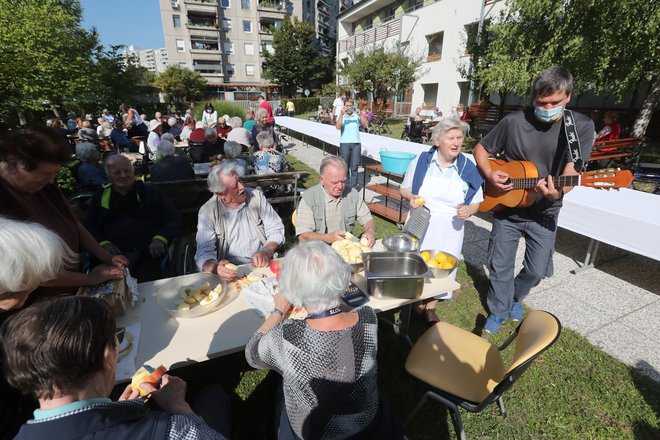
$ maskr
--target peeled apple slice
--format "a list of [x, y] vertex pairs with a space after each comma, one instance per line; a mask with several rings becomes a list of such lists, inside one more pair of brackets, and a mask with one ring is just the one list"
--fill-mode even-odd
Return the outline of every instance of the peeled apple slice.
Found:
[[219, 299], [219, 295], [216, 292], [212, 291], [206, 297], [199, 301], [199, 302], [201, 306], [205, 306], [209, 305]]
[[239, 268], [237, 266], [231, 263], [229, 263], [224, 266], [226, 269], [235, 271]]
[[369, 243], [368, 239], [366, 237], [362, 237], [360, 240], [360, 245], [366, 247], [368, 247]]

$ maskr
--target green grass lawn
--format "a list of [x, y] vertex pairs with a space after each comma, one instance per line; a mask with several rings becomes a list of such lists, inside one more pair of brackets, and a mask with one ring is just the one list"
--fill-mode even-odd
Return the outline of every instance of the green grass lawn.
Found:
[[[505, 420], [498, 416], [497, 406], [493, 405], [478, 415], [462, 412], [468, 439], [660, 439], [660, 389], [659, 385], [591, 345], [587, 340], [569, 329], [564, 329], [558, 342], [540, 357], [504, 397], [509, 414]], [[407, 346], [388, 327], [381, 327], [379, 334], [379, 382], [381, 390], [391, 402], [397, 415], [403, 420], [423, 393], [424, 388], [405, 372], [404, 365], [407, 353]], [[457, 280], [462, 286], [452, 299], [438, 304], [438, 312], [443, 320], [459, 327], [476, 332], [480, 330], [485, 319], [485, 297], [488, 280], [474, 268], [460, 263]], [[241, 409], [235, 408], [234, 439], [247, 439], [256, 438], [248, 425], [255, 414], [259, 417], [271, 417], [268, 412], [273, 399], [273, 388], [277, 386], [272, 374], [262, 371], [248, 371], [242, 377], [235, 389]], [[406, 429], [409, 439], [456, 438], [447, 410], [438, 402], [428, 402]], [[398, 228], [390, 222], [377, 218], [378, 238], [398, 233]], [[295, 169], [310, 171], [313, 175], [307, 182], [308, 187], [318, 182], [315, 171], [288, 155]], [[414, 342], [427, 328], [425, 322], [413, 321], [410, 334]], [[506, 323], [492, 341], [500, 344], [515, 327], [513, 323]], [[395, 311], [385, 313], [391, 318]]]

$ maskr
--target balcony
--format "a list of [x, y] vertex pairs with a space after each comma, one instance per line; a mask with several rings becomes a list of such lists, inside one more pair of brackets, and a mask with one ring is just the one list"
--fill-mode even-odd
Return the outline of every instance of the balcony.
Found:
[[277, 11], [286, 12], [286, 0], [259, 0], [258, 5], [258, 9], [261, 10]]
[[282, 22], [279, 20], [273, 20], [265, 19], [267, 20], [262, 19], [259, 23], [259, 30], [260, 34], [264, 34], [268, 35], [272, 34], [275, 29], [279, 29], [281, 25]]
[[369, 44], [370, 44], [392, 37], [399, 38], [399, 34], [401, 26], [401, 19], [396, 19], [352, 36], [342, 39], [339, 43], [338, 53], [342, 53], [357, 49]]
[[190, 45], [191, 43], [191, 52], [198, 52], [204, 53], [215, 52], [219, 52], [219, 44], [217, 40], [206, 39], [202, 38], [191, 38]]
[[186, 9], [189, 11], [198, 11], [212, 13], [216, 13], [218, 6], [217, 1], [209, 0], [183, 0], [186, 5]]

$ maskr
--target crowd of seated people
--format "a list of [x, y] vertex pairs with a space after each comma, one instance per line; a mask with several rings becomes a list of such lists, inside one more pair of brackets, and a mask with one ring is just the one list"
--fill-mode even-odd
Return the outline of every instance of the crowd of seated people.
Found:
[[[291, 167], [277, 147], [277, 135], [261, 113], [252, 131], [245, 128], [240, 118], [218, 117], [215, 127], [199, 128], [191, 116], [182, 121], [159, 113], [151, 121], [128, 105], [116, 117], [104, 110], [96, 128], [88, 120], [76, 121], [76, 177], [81, 187], [94, 189], [83, 223], [77, 219], [54, 182], [55, 174], [72, 159], [72, 149], [56, 121], [47, 127], [22, 129], [0, 143], [0, 253], [6, 255], [0, 287], [0, 309], [25, 309], [9, 318], [0, 331], [6, 373], [1, 382], [2, 396], [17, 405], [1, 406], [2, 411], [22, 412], [19, 417], [0, 415], [0, 431], [14, 433], [30, 417], [33, 421], [22, 426], [18, 439], [78, 435], [84, 425], [87, 434], [100, 432], [139, 437], [148, 432], [167, 431], [174, 435], [183, 429], [189, 438], [228, 438], [228, 402], [220, 389], [212, 405], [187, 405], [184, 381], [166, 375], [160, 391], [146, 385], [150, 397], [163, 411], [144, 411], [145, 399], [127, 388], [116, 403], [107, 399], [113, 387], [117, 350], [111, 309], [102, 301], [72, 296], [78, 288], [124, 278], [128, 272], [142, 282], [170, 276], [167, 263], [168, 247], [182, 232], [182, 219], [171, 200], [155, 185], [135, 178], [134, 165], [120, 152], [133, 150], [139, 145], [131, 141], [131, 133], [139, 132], [152, 156], [148, 179], [154, 182], [195, 179], [189, 158], [176, 155], [175, 143], [187, 128], [190, 143], [198, 129], [203, 133], [202, 160], [223, 160], [211, 169], [207, 181], [210, 197], [198, 212], [195, 260], [199, 269], [232, 282], [239, 276], [233, 265], [250, 263], [255, 267], [267, 267], [285, 241], [284, 224], [262, 189], [246, 188], [241, 181], [248, 164], [238, 156], [255, 141], [256, 150], [248, 159], [257, 174], [282, 173]], [[319, 270], [333, 272], [342, 279], [323, 294], [333, 298], [329, 303], [318, 302], [316, 288], [304, 292], [298, 281], [285, 274], [286, 287], [276, 300], [278, 311], [258, 330], [245, 351], [246, 358], [254, 367], [276, 370], [282, 374], [284, 410], [278, 424], [284, 438], [310, 438], [341, 423], [343, 433], [371, 438], [400, 438], [397, 423], [375, 387], [376, 322], [374, 313], [366, 308], [357, 313], [343, 313], [328, 322], [333, 330], [314, 327], [323, 321], [300, 321], [295, 329], [279, 312], [286, 313], [290, 303], [319, 310], [339, 297], [350, 271], [326, 245], [313, 241], [293, 250], [291, 257], [324, 262]], [[372, 344], [360, 348], [356, 362], [368, 362], [374, 367], [357, 373], [351, 366], [341, 381], [342, 409], [331, 398], [336, 382], [324, 383], [315, 404], [297, 402], [290, 384], [302, 377], [299, 370], [282, 367], [307, 362], [292, 351], [281, 351], [276, 355], [283, 363], [271, 361], [282, 333], [305, 345], [306, 327], [319, 331], [318, 341], [329, 342], [340, 332], [352, 328], [369, 335]], [[37, 331], [48, 330], [40, 342], [49, 362], [39, 374], [47, 374], [39, 384], [29, 378], [38, 372], [16, 368], [28, 360], [35, 350], [24, 349]], [[355, 349], [350, 340], [332, 346], [336, 359]], [[100, 140], [108, 136], [120, 147], [106, 154]], [[13, 239], [34, 240], [21, 245], [1, 235], [21, 230]], [[66, 316], [67, 326], [55, 326], [54, 315]], [[4, 246], [21, 246], [27, 256], [6, 250]], [[307, 355], [319, 359], [330, 354], [320, 349]], [[21, 258], [22, 271], [13, 269], [11, 258]], [[299, 383], [314, 388], [313, 376], [317, 371]], [[83, 270], [83, 250], [89, 253], [88, 270]], [[20, 391], [33, 395], [26, 405]], [[227, 140], [218, 138], [224, 124]], [[314, 421], [304, 422], [314, 412]], [[64, 341], [71, 347], [56, 346]], [[37, 274], [28, 275], [31, 266]], [[114, 420], [110, 428], [105, 421]]]

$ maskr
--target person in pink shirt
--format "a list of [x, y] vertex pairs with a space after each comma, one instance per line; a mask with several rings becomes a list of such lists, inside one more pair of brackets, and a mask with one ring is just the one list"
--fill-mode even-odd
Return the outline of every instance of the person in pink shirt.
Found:
[[272, 106], [268, 103], [263, 95], [260, 95], [258, 99], [259, 104], [259, 108], [263, 108], [267, 111], [268, 115], [267, 120], [267, 126], [273, 127], [275, 123], [275, 119], [273, 115], [273, 113]]

